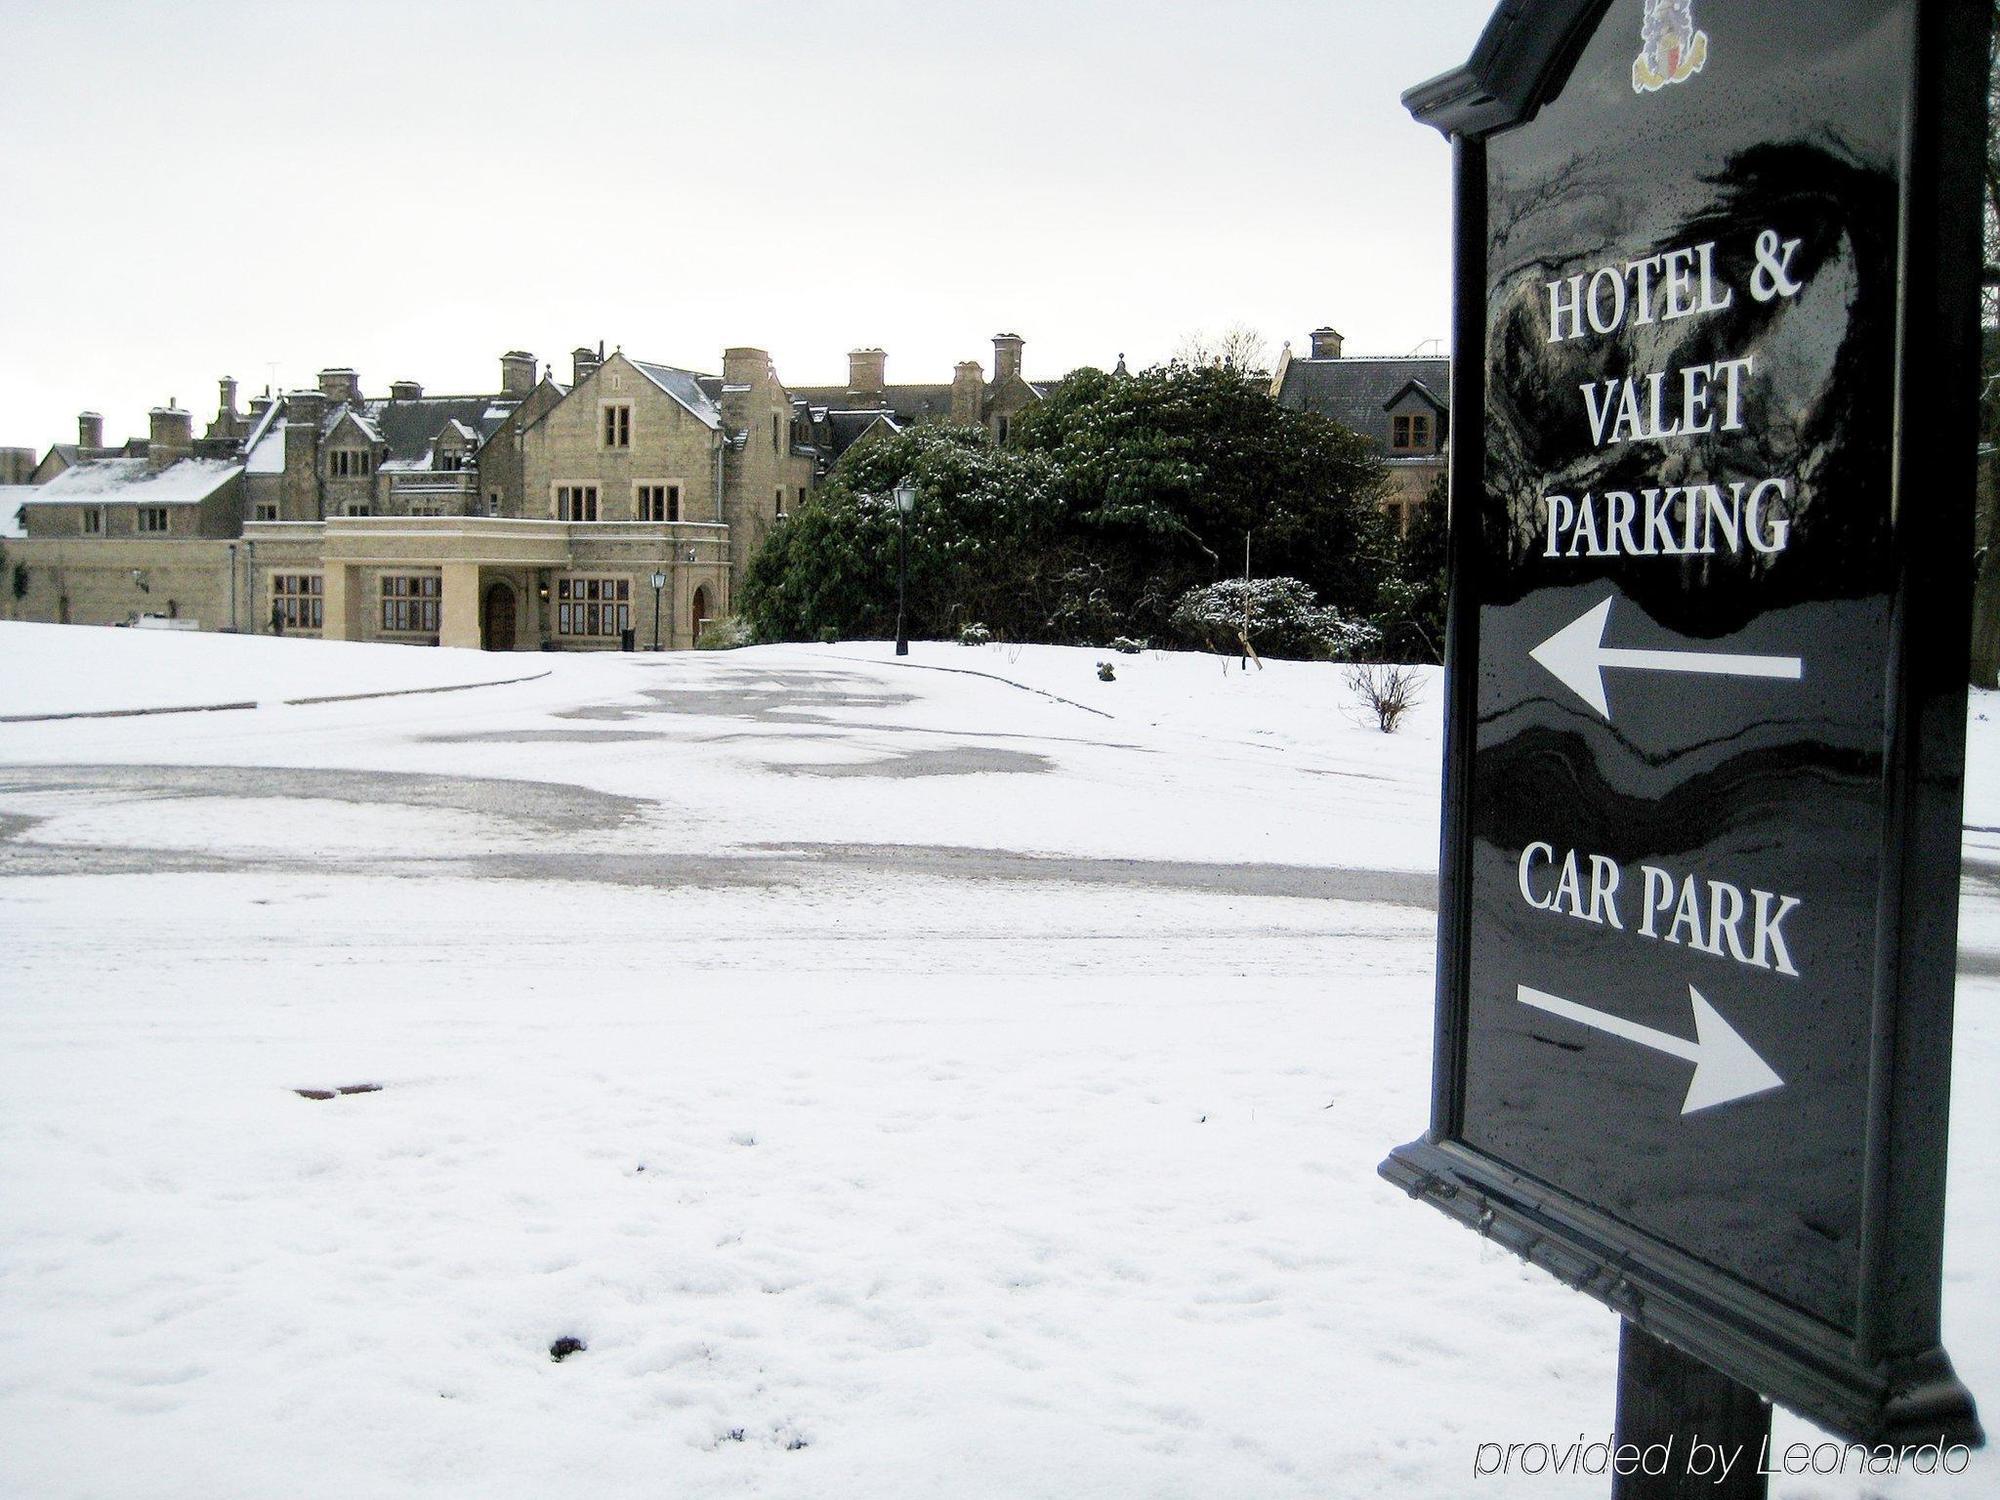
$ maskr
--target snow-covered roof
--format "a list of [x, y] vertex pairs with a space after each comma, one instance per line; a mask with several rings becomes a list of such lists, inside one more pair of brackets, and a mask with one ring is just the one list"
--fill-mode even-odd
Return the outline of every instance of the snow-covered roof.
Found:
[[269, 420], [272, 414], [267, 412], [266, 419], [246, 442], [246, 469], [251, 474], [280, 474], [285, 469], [285, 423], [281, 420]]
[[487, 441], [519, 403], [513, 398], [489, 395], [455, 396], [429, 396], [369, 401], [361, 413], [396, 460], [413, 460], [433, 449], [436, 439], [455, 424], [469, 433], [469, 441], [477, 444]]
[[440, 435], [454, 434], [464, 441], [476, 444], [481, 441], [480, 433], [456, 417], [446, 423]]
[[269, 434], [272, 429], [282, 425], [284, 404], [281, 400], [273, 400], [265, 409], [246, 437], [244, 451], [248, 453]]
[[39, 505], [62, 504], [130, 504], [154, 506], [199, 504], [245, 470], [240, 461], [199, 458], [183, 459], [155, 472], [144, 458], [87, 460], [34, 489], [28, 503]]
[[427, 448], [421, 455], [404, 458], [387, 458], [379, 466], [382, 473], [399, 473], [428, 471], [433, 465], [433, 451]]
[[674, 367], [631, 360], [633, 367], [711, 429], [721, 429], [721, 414], [719, 408], [697, 373]]
[[384, 444], [384, 438], [378, 425], [370, 417], [351, 407], [342, 407], [330, 418], [324, 430], [325, 435], [330, 438], [337, 429], [343, 419], [351, 422], [367, 441], [374, 444]]
[[0, 485], [0, 538], [23, 537], [25, 532], [20, 513], [21, 505], [36, 497], [44, 487], [32, 485]]

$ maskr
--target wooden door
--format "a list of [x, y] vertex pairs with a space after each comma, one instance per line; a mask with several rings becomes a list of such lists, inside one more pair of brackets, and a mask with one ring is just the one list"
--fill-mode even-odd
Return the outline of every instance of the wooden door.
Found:
[[515, 649], [516, 631], [516, 597], [513, 589], [508, 583], [495, 581], [485, 595], [482, 640], [483, 649], [491, 651], [511, 651]]

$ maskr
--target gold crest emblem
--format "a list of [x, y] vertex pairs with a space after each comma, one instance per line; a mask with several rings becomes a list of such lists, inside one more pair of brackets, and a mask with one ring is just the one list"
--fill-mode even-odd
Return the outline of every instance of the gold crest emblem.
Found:
[[1633, 66], [1633, 88], [1638, 93], [1653, 92], [1669, 84], [1682, 82], [1703, 69], [1709, 44], [1706, 33], [1695, 28], [1692, 16], [1692, 0], [1643, 0], [1642, 51]]

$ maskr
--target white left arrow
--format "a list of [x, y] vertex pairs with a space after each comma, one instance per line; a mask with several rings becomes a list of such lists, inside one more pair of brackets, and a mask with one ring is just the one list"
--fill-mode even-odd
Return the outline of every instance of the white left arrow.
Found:
[[1691, 650], [1651, 650], [1610, 648], [1603, 644], [1614, 596], [1610, 596], [1531, 650], [1531, 657], [1609, 722], [1611, 718], [1601, 673], [1608, 668], [1707, 675], [1801, 680], [1804, 666], [1799, 657], [1748, 655]]
[[1521, 1003], [1695, 1064], [1695, 1072], [1680, 1113], [1686, 1115], [1780, 1088], [1785, 1082], [1690, 983], [1689, 988], [1697, 1035], [1693, 1042], [1518, 984], [1517, 996]]

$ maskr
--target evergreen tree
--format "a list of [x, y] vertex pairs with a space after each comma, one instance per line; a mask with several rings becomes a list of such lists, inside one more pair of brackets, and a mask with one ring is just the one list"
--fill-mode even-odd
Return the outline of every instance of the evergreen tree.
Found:
[[[747, 568], [741, 611], [758, 640], [811, 640], [826, 635], [867, 638], [894, 634], [899, 525], [907, 525], [908, 627], [913, 636], [943, 637], [976, 620], [1026, 636], [1021, 626], [1032, 617], [1038, 561], [1052, 539], [1054, 512], [1045, 460], [991, 446], [983, 428], [922, 427], [848, 450], [819, 491], [773, 532]], [[899, 519], [892, 492], [905, 481], [917, 488], [917, 506], [906, 522]]]
[[1447, 599], [1448, 487], [1445, 474], [1435, 477], [1411, 518], [1407, 532], [1398, 542], [1394, 571], [1382, 590], [1383, 608], [1375, 621], [1382, 637], [1384, 656], [1396, 661], [1442, 663]]
[[1386, 472], [1369, 443], [1322, 417], [1281, 406], [1265, 384], [1228, 365], [1192, 366], [1174, 363], [1120, 379], [1092, 369], [1076, 372], [1051, 398], [1025, 412], [1014, 428], [1018, 446], [1053, 461], [1066, 524], [1096, 563], [1130, 634], [1164, 634], [1173, 605], [1188, 588], [1239, 574], [1246, 533], [1256, 576], [1295, 576], [1343, 614], [1369, 616], [1393, 550], [1392, 535], [1378, 503]]
[[887, 635], [894, 624], [897, 519], [890, 493], [903, 480], [913, 480], [921, 497], [909, 524], [909, 627], [914, 635], [951, 636], [975, 621], [1005, 639], [1100, 644], [1121, 635], [1171, 640], [1173, 607], [1190, 588], [1241, 575], [1246, 533], [1257, 577], [1292, 576], [1347, 619], [1372, 619], [1394, 565], [1394, 537], [1378, 505], [1386, 471], [1369, 443], [1324, 418], [1282, 407], [1261, 382], [1228, 365], [1170, 365], [1127, 377], [1080, 369], [1015, 423], [1013, 442], [995, 451], [981, 430], [924, 427], [849, 450], [817, 493], [771, 536], [748, 568], [741, 609], [760, 640]]

